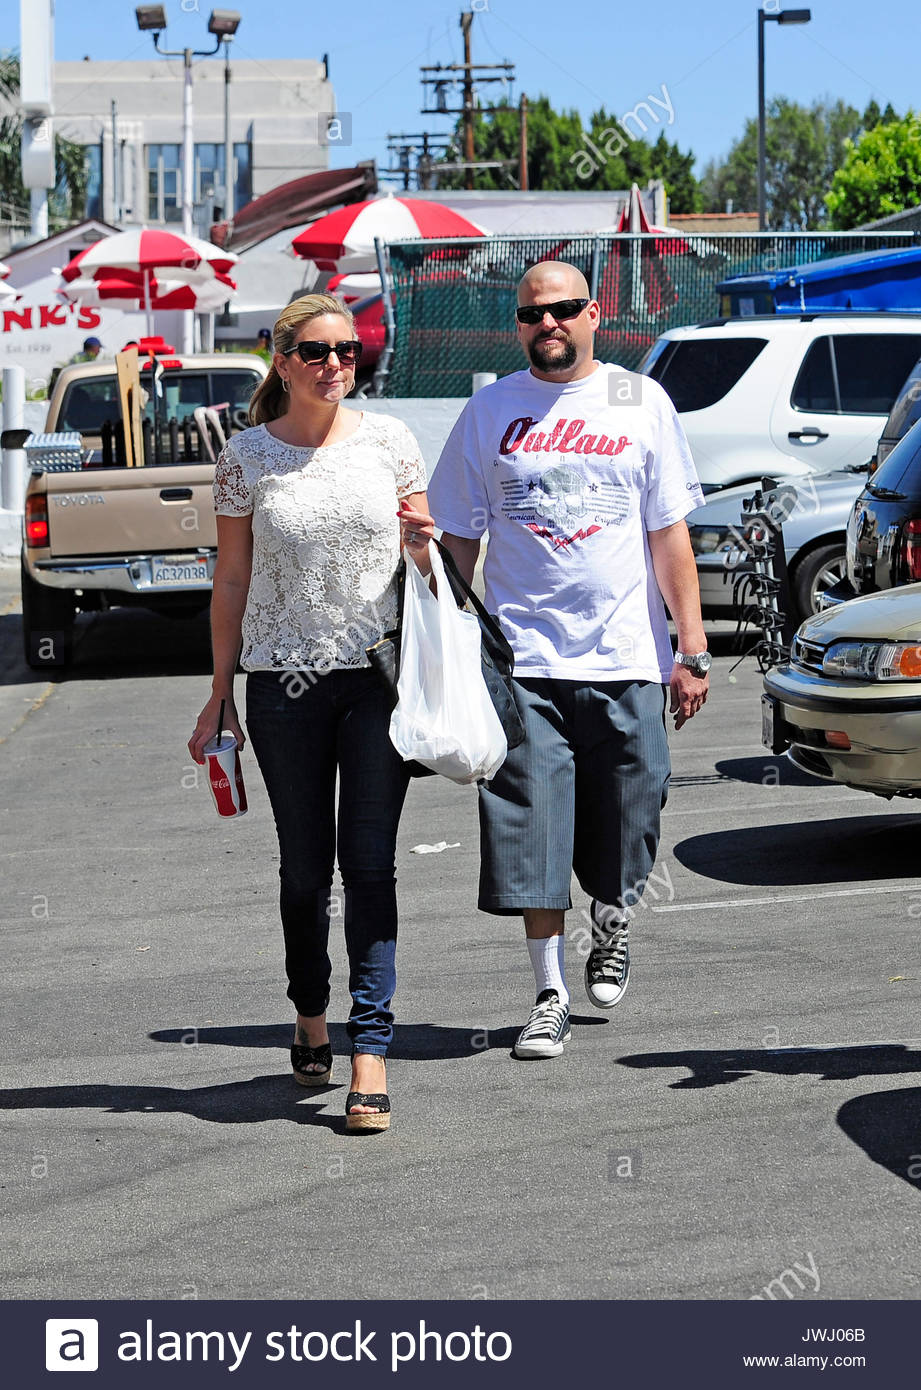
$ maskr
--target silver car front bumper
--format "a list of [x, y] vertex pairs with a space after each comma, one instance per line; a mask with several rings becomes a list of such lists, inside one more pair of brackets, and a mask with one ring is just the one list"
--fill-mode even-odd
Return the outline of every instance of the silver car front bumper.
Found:
[[[776, 736], [775, 749], [786, 742], [788, 755], [801, 769], [855, 788], [890, 797], [896, 795], [921, 796], [921, 682], [910, 681], [897, 684], [846, 682], [822, 678], [786, 665], [768, 673], [763, 681]], [[851, 746], [847, 749], [831, 747], [826, 739], [829, 732], [845, 735]]]

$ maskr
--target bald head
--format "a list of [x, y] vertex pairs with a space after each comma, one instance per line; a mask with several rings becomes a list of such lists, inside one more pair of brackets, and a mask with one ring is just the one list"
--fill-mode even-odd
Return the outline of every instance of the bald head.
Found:
[[529, 268], [519, 282], [518, 291], [518, 304], [533, 302], [537, 296], [544, 297], [548, 295], [559, 298], [590, 298], [590, 290], [584, 275], [575, 265], [561, 261], [543, 261]]
[[522, 347], [529, 358], [532, 373], [547, 380], [560, 381], [574, 380], [594, 370], [593, 336], [600, 319], [599, 305], [592, 300], [585, 277], [575, 265], [560, 261], [545, 261], [532, 266], [519, 281], [516, 330]]

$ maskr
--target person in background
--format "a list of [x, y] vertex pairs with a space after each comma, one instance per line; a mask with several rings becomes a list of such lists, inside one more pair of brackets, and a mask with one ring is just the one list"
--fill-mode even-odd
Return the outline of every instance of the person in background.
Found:
[[297, 1011], [291, 1059], [295, 1080], [308, 1087], [328, 1084], [333, 1060], [327, 1029], [331, 966], [327, 949], [336, 859], [345, 889], [343, 919], [349, 965], [351, 1080], [346, 1106], [347, 1130], [386, 1130], [391, 1120], [384, 1061], [392, 1039], [397, 923], [394, 846], [410, 773], [389, 739], [391, 697], [367, 658], [366, 649], [396, 624], [400, 535], [398, 512], [408, 506], [420, 520], [406, 548], [427, 574], [427, 542], [434, 526], [427, 512], [425, 467], [417, 442], [404, 423], [393, 417], [344, 408], [362, 351], [350, 312], [327, 294], [311, 294], [288, 304], [275, 323], [273, 365], [249, 404], [252, 427], [231, 438], [217, 461], [214, 487], [219, 545], [211, 606], [214, 690], [199, 716], [188, 750], [199, 764], [226, 700], [226, 729], [245, 742], [232, 691], [238, 656], [246, 673], [246, 723], [273, 810], [280, 847], [280, 903], [290, 997]]
[[103, 346], [101, 340], [94, 336], [90, 336], [84, 340], [82, 351], [76, 354], [69, 359], [69, 363], [75, 364], [96, 361], [99, 357]]
[[257, 353], [263, 357], [266, 361], [271, 362], [273, 355], [272, 335], [269, 329], [265, 328], [261, 328], [258, 332], [257, 337]]

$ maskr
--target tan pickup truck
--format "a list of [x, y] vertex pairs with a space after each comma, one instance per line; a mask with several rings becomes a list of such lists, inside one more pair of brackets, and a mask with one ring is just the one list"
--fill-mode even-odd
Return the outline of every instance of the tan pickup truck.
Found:
[[114, 363], [85, 363], [64, 368], [55, 384], [45, 424], [46, 433], [79, 432], [80, 446], [73, 463], [36, 463], [34, 453], [26, 491], [22, 559], [23, 638], [25, 659], [33, 668], [62, 667], [71, 659], [76, 612], [135, 605], [170, 613], [193, 613], [208, 607], [216, 550], [216, 531], [211, 489], [220, 435], [245, 427], [248, 400], [268, 369], [264, 359], [255, 355], [219, 355], [165, 358], [140, 370], [141, 426], [146, 466], [122, 466], [124, 455], [119, 390]]

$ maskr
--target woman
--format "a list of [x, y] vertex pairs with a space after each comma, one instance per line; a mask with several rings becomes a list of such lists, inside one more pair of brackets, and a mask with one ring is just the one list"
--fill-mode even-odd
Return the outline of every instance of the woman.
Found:
[[238, 655], [246, 673], [246, 720], [271, 803], [280, 845], [281, 910], [290, 998], [298, 1010], [291, 1064], [296, 1081], [312, 1087], [328, 1083], [332, 1064], [326, 1019], [331, 968], [327, 952], [331, 885], [336, 854], [345, 890], [344, 929], [350, 968], [352, 1069], [345, 1124], [350, 1130], [387, 1129], [391, 1118], [384, 1062], [392, 1036], [396, 938], [395, 839], [409, 774], [389, 741], [389, 700], [364, 651], [396, 622], [396, 571], [400, 550], [399, 510], [414, 518], [403, 522], [403, 543], [427, 571], [428, 515], [424, 463], [414, 436], [397, 418], [343, 408], [362, 351], [349, 310], [328, 295], [308, 295], [288, 305], [274, 324], [272, 365], [249, 405], [250, 428], [231, 438], [217, 462], [214, 489], [219, 544], [211, 608], [214, 681], [188, 749], [199, 763], [226, 701], [225, 728], [244, 741], [232, 693]]

